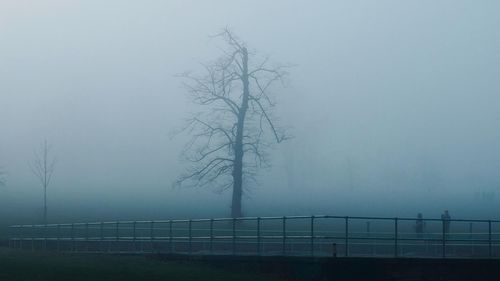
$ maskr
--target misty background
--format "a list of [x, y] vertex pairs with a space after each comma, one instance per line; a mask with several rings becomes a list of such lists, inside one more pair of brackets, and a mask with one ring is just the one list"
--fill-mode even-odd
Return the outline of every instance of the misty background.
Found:
[[245, 197], [243, 207], [246, 215], [307, 215], [311, 214], [413, 216], [422, 211], [425, 217], [438, 217], [445, 208], [456, 218], [497, 218], [500, 200], [500, 16], [500, 3], [495, 1], [321, 1], [62, 1], [13, 0], [0, 2], [0, 165], [5, 172], [6, 185], [0, 188], [0, 219], [2, 224], [40, 222], [44, 192], [29, 168], [34, 152], [45, 139], [50, 143], [57, 158], [53, 181], [48, 189], [49, 222], [113, 219], [154, 219], [229, 216], [230, 192], [219, 194], [204, 188], [172, 188], [172, 184], [185, 168], [179, 154], [188, 136], [170, 137], [197, 108], [190, 104], [177, 73], [200, 70], [200, 63], [218, 58], [223, 42], [209, 37], [227, 26], [253, 49], [277, 62], [294, 64], [286, 87], [276, 92], [279, 124], [292, 127], [293, 139], [276, 147], [272, 154], [272, 168], [262, 171], [259, 181]]

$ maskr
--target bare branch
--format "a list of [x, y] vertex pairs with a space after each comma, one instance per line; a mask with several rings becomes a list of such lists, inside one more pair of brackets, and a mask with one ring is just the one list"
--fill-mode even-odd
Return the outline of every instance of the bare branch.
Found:
[[267, 122], [271, 129], [276, 139], [277, 144], [278, 143], [280, 143], [284, 140], [287, 139], [285, 134], [282, 134], [278, 135], [278, 132], [275, 126], [269, 116], [267, 112], [260, 102], [259, 100], [255, 99], [252, 100], [257, 104], [261, 111], [262, 115], [267, 121]]
[[211, 130], [211, 133], [215, 133], [219, 132], [223, 134], [227, 139], [230, 144], [233, 144], [233, 140], [232, 138], [226, 130], [220, 127], [213, 127], [207, 123], [197, 118], [194, 118], [193, 121], [197, 122], [205, 126]]
[[184, 182], [189, 180], [193, 180], [197, 181], [198, 184], [202, 182], [207, 175], [222, 163], [226, 162], [230, 162], [230, 163], [234, 160], [226, 158], [220, 158], [218, 157], [213, 159], [204, 165], [203, 165], [201, 169], [197, 169], [197, 170], [189, 174], [183, 176], [178, 180], [178, 184], [182, 184]]

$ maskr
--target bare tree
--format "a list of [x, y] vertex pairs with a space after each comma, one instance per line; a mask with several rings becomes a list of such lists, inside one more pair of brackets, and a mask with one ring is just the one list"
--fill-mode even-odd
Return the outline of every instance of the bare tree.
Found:
[[288, 138], [283, 128], [277, 126], [273, 111], [276, 105], [270, 94], [271, 87], [278, 82], [282, 82], [287, 73], [285, 65], [271, 65], [268, 58], [258, 58], [256, 54], [248, 51], [246, 44], [235, 36], [230, 30], [226, 29], [215, 37], [223, 39], [226, 45], [222, 56], [210, 64], [202, 64], [205, 73], [197, 76], [190, 73], [182, 74], [185, 87], [189, 90], [191, 101], [204, 109], [188, 121], [184, 130], [192, 135], [183, 152], [186, 159], [191, 162], [190, 169], [177, 180], [178, 185], [188, 182], [194, 186], [213, 185], [221, 192], [228, 189], [232, 189], [231, 217], [242, 217], [242, 197], [244, 190], [244, 182], [255, 181], [258, 169], [269, 164], [267, 149], [274, 143], [280, 143]]
[[5, 184], [5, 173], [2, 168], [1, 166], [0, 169], [0, 186], [6, 185]]
[[33, 163], [31, 165], [31, 169], [34, 174], [40, 182], [43, 188], [44, 194], [43, 219], [43, 223], [46, 224], [47, 222], [47, 189], [51, 181], [55, 166], [56, 162], [55, 157], [51, 155], [51, 146], [47, 144], [47, 141], [44, 141], [38, 150], [35, 151]]

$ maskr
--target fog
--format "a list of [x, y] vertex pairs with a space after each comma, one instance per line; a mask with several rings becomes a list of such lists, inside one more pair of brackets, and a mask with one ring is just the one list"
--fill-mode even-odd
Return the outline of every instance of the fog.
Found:
[[500, 3], [496, 1], [221, 1], [44, 1], [27, 0], [0, 2], [0, 165], [5, 172], [6, 185], [0, 187], [0, 217], [2, 223], [39, 222], [44, 192], [28, 167], [35, 149], [45, 140], [49, 142], [57, 159], [53, 180], [48, 190], [49, 222], [112, 219], [155, 219], [228, 216], [231, 192], [220, 194], [205, 188], [173, 188], [172, 184], [186, 167], [179, 154], [187, 139], [186, 135], [170, 136], [197, 108], [191, 104], [177, 74], [188, 70], [199, 71], [200, 64], [217, 58], [224, 43], [210, 36], [229, 26], [249, 47], [277, 62], [293, 64], [285, 87], [275, 90], [280, 125], [290, 126], [293, 139], [276, 146], [272, 153], [272, 167], [261, 171], [258, 184], [251, 185], [243, 203], [245, 215], [307, 215], [311, 214], [413, 216], [422, 211], [425, 217], [437, 217], [447, 208], [454, 218], [498, 218], [500, 178], [500, 51]]

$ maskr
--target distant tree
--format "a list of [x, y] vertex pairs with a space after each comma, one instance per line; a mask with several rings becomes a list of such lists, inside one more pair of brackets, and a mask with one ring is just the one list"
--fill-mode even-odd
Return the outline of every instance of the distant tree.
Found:
[[258, 59], [254, 52], [249, 52], [245, 43], [239, 39], [230, 30], [226, 29], [215, 37], [224, 39], [226, 46], [221, 57], [209, 64], [202, 64], [205, 73], [199, 76], [188, 73], [180, 75], [184, 80], [184, 84], [190, 94], [191, 101], [204, 109], [190, 119], [184, 129], [192, 135], [183, 152], [184, 157], [193, 164], [187, 170], [177, 181], [178, 186], [188, 181], [193, 186], [213, 185], [221, 192], [232, 188], [231, 217], [242, 217], [242, 197], [244, 190], [244, 182], [254, 181], [258, 169], [270, 165], [266, 150], [274, 143], [280, 143], [288, 138], [285, 130], [277, 125], [273, 116], [273, 110], [276, 105], [270, 94], [271, 87], [277, 82], [283, 83], [283, 79], [287, 74], [285, 65], [271, 65], [268, 58]]
[[43, 223], [46, 224], [47, 222], [47, 189], [51, 181], [55, 166], [56, 162], [55, 157], [51, 155], [51, 146], [47, 144], [47, 141], [44, 141], [39, 149], [35, 150], [34, 156], [34, 160], [30, 166], [33, 173], [40, 182], [43, 188], [44, 195], [43, 202]]
[[5, 173], [2, 168], [1, 166], [0, 169], [0, 186], [6, 185], [5, 184]]

